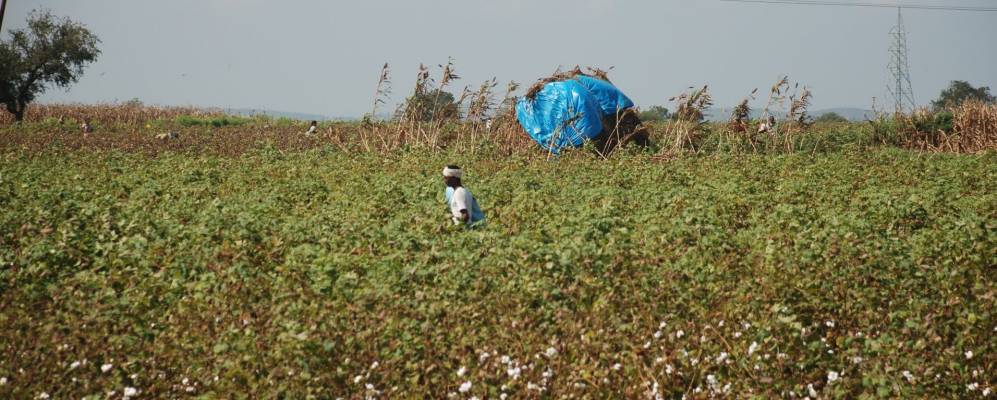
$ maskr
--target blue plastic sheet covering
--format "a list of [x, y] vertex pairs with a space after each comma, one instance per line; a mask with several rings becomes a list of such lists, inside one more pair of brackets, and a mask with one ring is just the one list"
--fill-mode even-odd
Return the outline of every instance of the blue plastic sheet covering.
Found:
[[612, 115], [619, 111], [633, 107], [634, 103], [624, 94], [608, 82], [588, 76], [580, 75], [570, 80], [547, 83], [532, 100], [525, 97], [520, 98], [516, 105], [517, 119], [532, 139], [546, 149], [556, 153], [564, 147], [577, 147], [582, 145], [585, 140], [595, 138], [603, 131], [602, 118], [607, 115]]

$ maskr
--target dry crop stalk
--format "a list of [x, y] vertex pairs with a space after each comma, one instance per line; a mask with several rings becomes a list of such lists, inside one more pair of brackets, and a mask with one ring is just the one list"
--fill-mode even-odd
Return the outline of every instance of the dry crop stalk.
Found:
[[796, 91], [789, 97], [790, 101], [790, 105], [787, 114], [788, 127], [783, 133], [784, 148], [787, 152], [791, 152], [795, 149], [793, 134], [799, 132], [806, 128], [809, 124], [809, 117], [807, 114], [807, 110], [811, 103], [812, 93], [805, 85], [800, 92], [799, 83], [796, 83], [795, 88]]
[[455, 73], [453, 57], [449, 57], [446, 65], [439, 65], [443, 68], [440, 82], [435, 92], [433, 104], [433, 108], [430, 119], [431, 126], [434, 127], [431, 147], [435, 150], [437, 149], [439, 136], [439, 131], [442, 126], [442, 119], [438, 120], [437, 115], [439, 107], [439, 98], [441, 94], [451, 81], [457, 80], [461, 78]]
[[755, 145], [755, 137], [754, 132], [750, 132], [750, 116], [751, 110], [749, 102], [754, 99], [758, 90], [756, 87], [749, 95], [748, 97], [744, 98], [740, 104], [734, 108], [729, 123], [729, 128], [731, 132], [731, 136], [730, 138], [732, 141], [735, 133], [745, 133], [748, 135], [748, 139], [754, 151], [757, 152], [757, 149]]
[[[709, 92], [708, 85], [704, 85], [702, 89], [694, 90], [690, 93], [684, 92], [677, 96], [668, 99], [676, 103], [676, 121], [671, 126], [670, 132], [675, 134], [675, 140], [672, 147], [672, 152], [679, 152], [687, 140], [691, 146], [692, 144], [691, 132], [699, 127], [705, 115], [704, 111], [712, 105], [712, 97]], [[694, 87], [690, 87], [687, 89], [694, 89]]]

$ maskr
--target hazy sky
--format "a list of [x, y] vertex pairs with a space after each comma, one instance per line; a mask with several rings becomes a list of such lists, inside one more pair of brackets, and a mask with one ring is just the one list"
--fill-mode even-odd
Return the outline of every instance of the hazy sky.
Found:
[[[641, 107], [664, 103], [690, 85], [710, 84], [718, 107], [732, 105], [756, 87], [764, 92], [782, 73], [813, 88], [815, 109], [844, 106], [869, 108], [872, 99], [887, 100], [889, 32], [896, 21], [896, 9], [722, 3], [717, 0], [420, 0], [342, 1], [328, 0], [9, 0], [4, 29], [22, 27], [29, 10], [42, 7], [88, 25], [101, 39], [102, 56], [70, 90], [49, 90], [41, 101], [104, 102], [137, 98], [150, 104], [240, 107], [322, 114], [332, 116], [358, 116], [370, 110], [380, 66], [387, 61], [392, 68], [393, 100], [397, 102], [411, 91], [419, 62], [435, 67], [453, 57], [461, 78], [454, 90], [494, 77], [528, 84], [562, 66], [615, 66], [609, 77]], [[909, 35], [911, 71], [916, 102], [928, 104], [950, 80], [959, 79], [997, 90], [997, 12], [908, 11], [904, 13]], [[904, 0], [910, 4], [997, 6], [997, 0]]]

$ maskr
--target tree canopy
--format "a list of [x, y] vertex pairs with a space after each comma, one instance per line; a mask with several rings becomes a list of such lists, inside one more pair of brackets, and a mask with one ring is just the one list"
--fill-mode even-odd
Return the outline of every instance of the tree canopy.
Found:
[[459, 118], [460, 116], [458, 105], [453, 94], [449, 92], [439, 89], [435, 89], [424, 92], [415, 94], [406, 99], [405, 104], [405, 114], [406, 118], [417, 121], [450, 120]]
[[10, 40], [0, 40], [0, 101], [14, 116], [16, 121], [22, 121], [27, 105], [31, 102], [49, 86], [66, 87], [78, 81], [86, 65], [94, 62], [101, 52], [97, 47], [100, 40], [83, 25], [72, 21], [67, 18], [58, 18], [49, 11], [41, 11], [35, 10], [29, 15], [26, 29], [10, 30]]
[[648, 122], [653, 121], [661, 121], [666, 120], [669, 116], [669, 111], [666, 107], [658, 105], [650, 106], [649, 109], [640, 112], [639, 117], [642, 121]]
[[968, 100], [977, 100], [987, 103], [991, 103], [995, 102], [995, 97], [991, 95], [989, 87], [982, 87], [976, 88], [967, 82], [959, 80], [951, 81], [949, 86], [941, 92], [938, 99], [932, 102], [932, 106], [936, 109], [942, 109], [948, 107], [956, 107]]
[[828, 112], [821, 115], [813, 121], [815, 122], [820, 123], [839, 123], [848, 122], [848, 119], [835, 112]]

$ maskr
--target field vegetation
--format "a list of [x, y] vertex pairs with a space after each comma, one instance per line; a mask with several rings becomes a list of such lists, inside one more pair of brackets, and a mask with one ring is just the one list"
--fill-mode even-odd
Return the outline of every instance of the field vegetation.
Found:
[[[708, 87], [677, 97], [676, 118], [649, 123], [652, 147], [601, 152], [591, 146], [552, 157], [532, 143], [509, 116], [510, 95], [492, 99], [494, 80], [453, 101], [477, 105], [445, 109], [424, 96], [414, 104], [431, 104], [437, 112], [400, 110], [392, 121], [376, 120], [378, 100], [363, 122], [320, 122], [317, 134], [305, 134], [307, 122], [231, 116], [214, 111], [140, 106], [32, 105], [21, 122], [0, 128], [0, 398], [901, 398], [968, 398], [993, 396], [997, 358], [995, 307], [997, 264], [997, 114], [993, 105], [970, 101], [940, 112], [882, 117], [862, 123], [806, 119], [807, 91], [784, 80], [767, 95], [774, 106], [783, 98], [792, 118], [763, 133], [744, 107], [726, 123], [704, 123], [697, 105], [709, 104]], [[453, 227], [447, 218], [439, 169], [453, 162], [465, 167], [465, 181], [489, 216], [486, 226], [471, 230]], [[419, 94], [436, 93], [427, 75]], [[90, 121], [94, 132], [80, 133], [83, 120]]]

